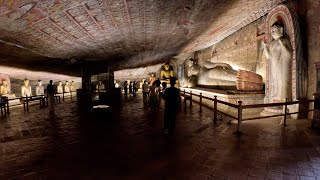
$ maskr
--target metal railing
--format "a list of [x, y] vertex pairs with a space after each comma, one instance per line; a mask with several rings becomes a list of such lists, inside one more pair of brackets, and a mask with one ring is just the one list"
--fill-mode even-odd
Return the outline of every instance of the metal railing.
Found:
[[[258, 104], [242, 105], [242, 101], [238, 101], [238, 104], [234, 104], [227, 102], [222, 101], [217, 99], [217, 96], [214, 96], [214, 98], [207, 97], [202, 95], [202, 93], [198, 94], [193, 94], [191, 89], [190, 92], [185, 92], [187, 91], [183, 90], [183, 95], [188, 94], [192, 97], [192, 96], [196, 96], [199, 97], [200, 112], [202, 112], [202, 99], [205, 99], [213, 101], [214, 105], [213, 106], [214, 117], [213, 118], [214, 123], [217, 123], [217, 116], [218, 112], [221, 114], [228, 116], [238, 121], [236, 134], [241, 134], [241, 125], [243, 120], [263, 119], [264, 118], [278, 117], [282, 116], [283, 127], [287, 125], [286, 121], [288, 115], [297, 114], [300, 112], [296, 112], [288, 113], [287, 110], [288, 105], [301, 104], [305, 104], [310, 103], [315, 101], [313, 100], [296, 101], [288, 102], [287, 98], [285, 101], [286, 102], [274, 103]], [[247, 118], [243, 118], [243, 110], [246, 109], [260, 108], [271, 107], [276, 107], [278, 106], [282, 106], [282, 113], [280, 114], [265, 116], [260, 116]], [[218, 103], [229, 106], [233, 108], [237, 109], [237, 117], [219, 110], [218, 109]], [[313, 111], [315, 111], [312, 109], [307, 112]], [[192, 102], [192, 98], [191, 99]]]
[[[2, 97], [5, 105], [4, 104], [5, 114], [7, 113], [10, 114], [10, 107], [18, 106], [22, 104], [24, 108], [25, 111], [28, 111], [29, 109], [29, 103], [30, 101], [39, 100], [40, 102], [40, 106], [44, 105], [48, 105], [48, 97], [43, 95], [39, 95], [41, 96], [31, 96], [11, 98], [9, 99], [8, 97], [4, 96]], [[60, 94], [62, 94], [62, 98], [64, 102], [65, 99], [65, 94], [70, 94], [70, 97], [72, 101], [73, 95], [73, 93], [76, 93], [76, 91], [69, 91], [71, 92], [66, 93], [68, 92], [59, 93], [55, 94], [54, 98], [60, 103]], [[20, 104], [10, 105], [10, 101], [14, 101], [15, 100], [20, 100]]]
[[76, 91], [71, 91], [69, 92], [57, 93], [54, 95], [58, 95], [62, 94], [62, 99], [64, 103], [65, 100], [65, 96], [66, 98], [65, 94], [66, 94], [70, 95], [71, 101], [73, 98], [73, 93], [76, 93]]

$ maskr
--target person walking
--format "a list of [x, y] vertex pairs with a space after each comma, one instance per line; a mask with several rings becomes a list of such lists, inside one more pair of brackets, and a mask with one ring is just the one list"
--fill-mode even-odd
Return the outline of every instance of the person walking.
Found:
[[164, 133], [169, 134], [167, 133], [172, 134], [174, 133], [176, 117], [176, 113], [178, 105], [180, 95], [179, 93], [179, 89], [178, 89], [175, 87], [176, 79], [175, 77], [171, 77], [170, 80], [170, 87], [165, 89], [164, 96], [165, 102], [164, 121], [164, 130], [163, 128]]
[[145, 80], [142, 86], [143, 98], [143, 103], [146, 104], [147, 104], [148, 101], [148, 97], [149, 87], [146, 81]]
[[133, 95], [133, 84], [134, 83], [130, 82], [129, 87], [129, 94], [132, 95]]
[[55, 86], [53, 84], [53, 80], [50, 80], [50, 81], [47, 87], [47, 96], [49, 101], [50, 113], [54, 112], [54, 102]]
[[128, 84], [126, 80], [123, 85], [125, 95], [127, 96], [128, 88]]
[[154, 82], [150, 88], [149, 99], [149, 103], [151, 110], [156, 110], [156, 108], [158, 105], [158, 89], [155, 84]]

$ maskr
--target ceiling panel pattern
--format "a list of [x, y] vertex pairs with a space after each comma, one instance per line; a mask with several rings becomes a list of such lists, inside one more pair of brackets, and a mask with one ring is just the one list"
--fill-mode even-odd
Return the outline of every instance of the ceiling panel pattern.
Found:
[[0, 3], [0, 40], [19, 45], [47, 57], [66, 59], [74, 58], [91, 61], [105, 61], [122, 58], [127, 60], [123, 67], [136, 66], [148, 63], [152, 63], [179, 53], [188, 53], [205, 48], [214, 44], [267, 13], [270, 9], [285, 0], [235, 0], [229, 1], [219, 0], [101, 0], [3, 0]]

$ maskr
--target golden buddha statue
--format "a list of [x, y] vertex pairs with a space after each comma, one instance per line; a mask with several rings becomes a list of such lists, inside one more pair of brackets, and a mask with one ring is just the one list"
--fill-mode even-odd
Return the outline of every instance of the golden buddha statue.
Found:
[[8, 89], [8, 85], [6, 80], [3, 80], [2, 83], [2, 85], [0, 85], [0, 95], [8, 95], [9, 94]]
[[161, 68], [160, 75], [160, 80], [164, 81], [168, 81], [169, 83], [170, 77], [173, 77], [174, 76], [173, 67], [170, 65], [169, 64], [167, 61]]
[[24, 97], [28, 97], [32, 96], [32, 90], [30, 84], [29, 86], [29, 81], [28, 79], [24, 79], [24, 83], [21, 87], [21, 96]]

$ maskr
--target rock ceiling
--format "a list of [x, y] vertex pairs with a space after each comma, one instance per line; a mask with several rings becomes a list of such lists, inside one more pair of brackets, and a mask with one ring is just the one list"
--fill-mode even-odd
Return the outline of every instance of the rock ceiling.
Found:
[[102, 62], [116, 66], [120, 69], [140, 66], [162, 62], [177, 54], [193, 52], [211, 46], [231, 34], [267, 13], [270, 9], [285, 0], [0, 0], [0, 45], [1, 49], [0, 58], [0, 64], [27, 64], [25, 65], [40, 64], [50, 67], [51, 63], [66, 66], [86, 61], [95, 62]]

